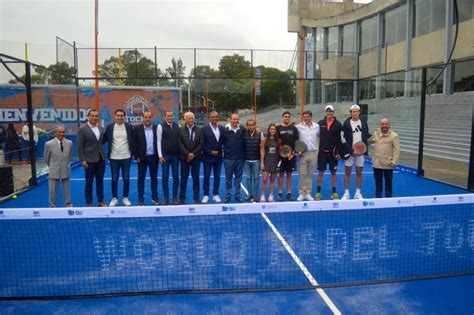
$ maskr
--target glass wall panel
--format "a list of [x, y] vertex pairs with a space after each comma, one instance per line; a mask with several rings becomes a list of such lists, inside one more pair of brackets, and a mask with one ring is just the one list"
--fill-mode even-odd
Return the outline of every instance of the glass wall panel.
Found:
[[[463, 22], [469, 20], [473, 18], [474, 6], [474, 0], [458, 0], [457, 2], [458, 6], [459, 22]], [[454, 23], [454, 18], [453, 21]]]
[[330, 58], [338, 55], [338, 27], [330, 27], [328, 30], [328, 57]]
[[356, 50], [356, 25], [354, 22], [353, 24], [349, 24], [344, 26], [343, 29], [343, 36], [342, 34], [343, 42], [343, 55], [346, 56], [352, 56]]
[[414, 15], [415, 19], [414, 24], [414, 37], [416, 37], [435, 31], [444, 27], [445, 19], [445, 15], [446, 9], [445, 0], [415, 0], [414, 5]]
[[365, 51], [370, 49], [376, 47], [377, 43], [377, 17], [375, 16], [371, 18], [363, 21], [362, 20], [361, 27], [361, 51]]
[[385, 44], [392, 45], [401, 42], [405, 40], [406, 32], [406, 5], [403, 5], [393, 10], [389, 11], [385, 13], [385, 28], [384, 32], [385, 36]]
[[316, 35], [316, 70], [320, 70], [320, 65], [325, 58], [324, 57], [325, 55], [324, 50], [325, 52], [324, 45], [324, 29], [322, 28], [317, 28]]
[[468, 60], [470, 61], [456, 62], [453, 67], [454, 71], [454, 92], [461, 92], [474, 91], [474, 60]]

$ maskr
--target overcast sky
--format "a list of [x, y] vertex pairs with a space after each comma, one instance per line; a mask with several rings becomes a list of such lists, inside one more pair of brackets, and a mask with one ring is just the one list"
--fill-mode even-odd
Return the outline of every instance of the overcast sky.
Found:
[[[143, 47], [212, 48], [275, 49], [294, 50], [296, 35], [287, 31], [287, 0], [140, 0], [136, 1], [110, 0], [99, 0], [99, 47]], [[30, 43], [30, 61], [47, 64], [55, 61], [55, 37], [58, 36], [70, 42], [76, 41], [79, 47], [94, 47], [94, 0], [51, 0], [47, 1], [33, 0], [0, 0], [1, 51], [8, 53], [19, 47], [21, 53], [22, 47], [11, 42]], [[49, 50], [47, 54], [37, 52]]]

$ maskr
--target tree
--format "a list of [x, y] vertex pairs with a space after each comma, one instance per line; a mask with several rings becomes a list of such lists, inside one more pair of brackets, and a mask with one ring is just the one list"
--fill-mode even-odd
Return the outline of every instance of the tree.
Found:
[[183, 84], [183, 79], [186, 67], [183, 64], [183, 62], [181, 58], [177, 60], [173, 57], [171, 61], [172, 65], [172, 67], [168, 67], [166, 70], [167, 75], [174, 79], [175, 86], [180, 88]]
[[49, 72], [49, 76], [48, 83], [53, 84], [74, 84], [74, 79], [76, 72], [75, 68], [72, 65], [71, 68], [67, 62], [60, 62], [56, 64], [51, 64], [48, 68]]
[[250, 69], [250, 62], [245, 60], [245, 57], [237, 54], [234, 54], [230, 56], [223, 56], [219, 62], [219, 72], [223, 78], [237, 78], [242, 73]]

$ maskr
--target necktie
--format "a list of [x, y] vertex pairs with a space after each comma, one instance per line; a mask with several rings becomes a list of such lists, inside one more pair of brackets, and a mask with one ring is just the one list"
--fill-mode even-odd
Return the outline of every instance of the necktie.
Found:
[[62, 153], [64, 150], [63, 143], [61, 139], [60, 142], [60, 147]]

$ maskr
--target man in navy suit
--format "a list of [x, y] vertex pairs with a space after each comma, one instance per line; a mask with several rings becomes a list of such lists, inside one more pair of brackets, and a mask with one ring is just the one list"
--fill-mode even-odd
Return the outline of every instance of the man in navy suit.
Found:
[[147, 168], [149, 168], [151, 187], [151, 192], [152, 202], [155, 204], [159, 204], [157, 188], [158, 159], [157, 138], [157, 126], [152, 124], [153, 114], [149, 111], [145, 111], [143, 114], [143, 124], [135, 126], [133, 134], [133, 154], [137, 162], [138, 168], [138, 179], [137, 183], [138, 193], [138, 202], [139, 206], [144, 206], [144, 187]]
[[203, 189], [204, 195], [201, 201], [203, 203], [208, 203], [209, 199], [209, 191], [211, 170], [213, 170], [214, 179], [213, 182], [213, 201], [216, 203], [220, 203], [221, 199], [218, 194], [220, 184], [220, 180], [222, 165], [222, 142], [221, 140], [225, 131], [224, 127], [218, 124], [219, 118], [219, 114], [216, 110], [212, 110], [209, 114], [209, 124], [202, 128], [203, 137], [204, 139], [203, 154], [202, 158], [204, 167], [204, 172]]
[[123, 205], [127, 206], [131, 206], [131, 203], [128, 198], [129, 191], [131, 158], [133, 150], [132, 142], [133, 134], [133, 130], [131, 125], [125, 122], [125, 112], [122, 108], [115, 111], [114, 123], [109, 124], [106, 128], [104, 138], [104, 143], [108, 143], [108, 156], [110, 163], [112, 182], [112, 199], [108, 206], [116, 206], [118, 203], [118, 182], [120, 169], [122, 173], [123, 185]]

